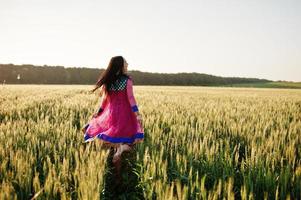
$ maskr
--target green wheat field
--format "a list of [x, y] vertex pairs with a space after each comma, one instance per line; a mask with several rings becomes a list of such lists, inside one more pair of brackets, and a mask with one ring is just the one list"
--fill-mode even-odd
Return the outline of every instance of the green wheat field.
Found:
[[87, 92], [94, 86], [72, 85], [0, 85], [0, 199], [135, 199], [157, 199], [161, 200], [186, 199], [301, 199], [301, 89], [232, 88], [214, 87], [174, 87], [134, 86], [136, 100], [143, 118], [145, 137], [144, 142], [137, 145], [134, 152], [122, 155], [124, 186], [112, 190], [114, 177], [110, 160], [112, 154], [111, 150], [104, 148], [99, 140], [84, 144], [81, 128], [88, 121], [100, 102], [98, 95]]

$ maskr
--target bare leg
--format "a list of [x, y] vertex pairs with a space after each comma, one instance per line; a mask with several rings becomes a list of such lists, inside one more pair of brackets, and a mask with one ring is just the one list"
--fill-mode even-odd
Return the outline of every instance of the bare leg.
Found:
[[121, 167], [121, 156], [124, 151], [130, 151], [132, 149], [129, 145], [125, 144], [123, 144], [119, 145], [115, 150], [115, 153], [113, 157], [113, 163], [116, 170], [116, 180], [117, 178], [116, 182], [118, 185], [121, 181], [121, 171], [120, 173]]
[[120, 145], [117, 147], [117, 150], [113, 157], [113, 162], [115, 162], [119, 160], [121, 156], [121, 154], [125, 151], [129, 151], [133, 148], [131, 147], [127, 144], [124, 143]]

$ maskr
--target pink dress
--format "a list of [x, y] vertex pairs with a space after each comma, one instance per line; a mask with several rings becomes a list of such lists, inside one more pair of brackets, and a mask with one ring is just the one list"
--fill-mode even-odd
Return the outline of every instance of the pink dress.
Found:
[[133, 83], [131, 77], [123, 76], [117, 80], [109, 89], [108, 95], [102, 100], [101, 106], [102, 112], [96, 117], [92, 118], [89, 122], [85, 127], [84, 141], [87, 142], [92, 141], [96, 138], [101, 139], [105, 143], [110, 144], [123, 143], [127, 143], [134, 144], [143, 141], [144, 137], [144, 132], [141, 125], [137, 120], [135, 113], [138, 109], [133, 93]]

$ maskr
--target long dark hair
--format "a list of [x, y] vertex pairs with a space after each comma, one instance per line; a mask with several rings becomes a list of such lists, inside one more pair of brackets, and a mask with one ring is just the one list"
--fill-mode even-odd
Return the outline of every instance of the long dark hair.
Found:
[[121, 56], [114, 56], [116, 57], [112, 57], [109, 63], [107, 68], [100, 76], [98, 80], [95, 85], [95, 88], [90, 91], [93, 92], [99, 88], [103, 85], [106, 93], [108, 93], [108, 90], [115, 81], [119, 78], [124, 75], [128, 77], [128, 76], [124, 71], [124, 58]]

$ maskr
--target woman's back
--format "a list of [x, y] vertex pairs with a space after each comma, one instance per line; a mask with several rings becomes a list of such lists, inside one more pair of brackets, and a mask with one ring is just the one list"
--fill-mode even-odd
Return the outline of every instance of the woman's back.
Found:
[[108, 92], [105, 96], [102, 103], [102, 111], [100, 115], [95, 118], [91, 120], [90, 125], [87, 130], [87, 133], [85, 139], [87, 141], [91, 138], [97, 137], [106, 141], [116, 143], [120, 142], [131, 143], [135, 143], [143, 139], [143, 132], [142, 128], [138, 122], [134, 112], [137, 112], [138, 110], [135, 99], [133, 95], [132, 82], [131, 78], [125, 75], [121, 75], [108, 89]]
[[127, 90], [126, 92], [127, 86], [127, 82], [129, 78], [129, 77], [123, 75], [118, 79], [109, 87], [107, 97], [105, 98], [108, 98], [108, 103], [117, 102], [121, 103], [125, 103], [128, 101], [127, 94]]

